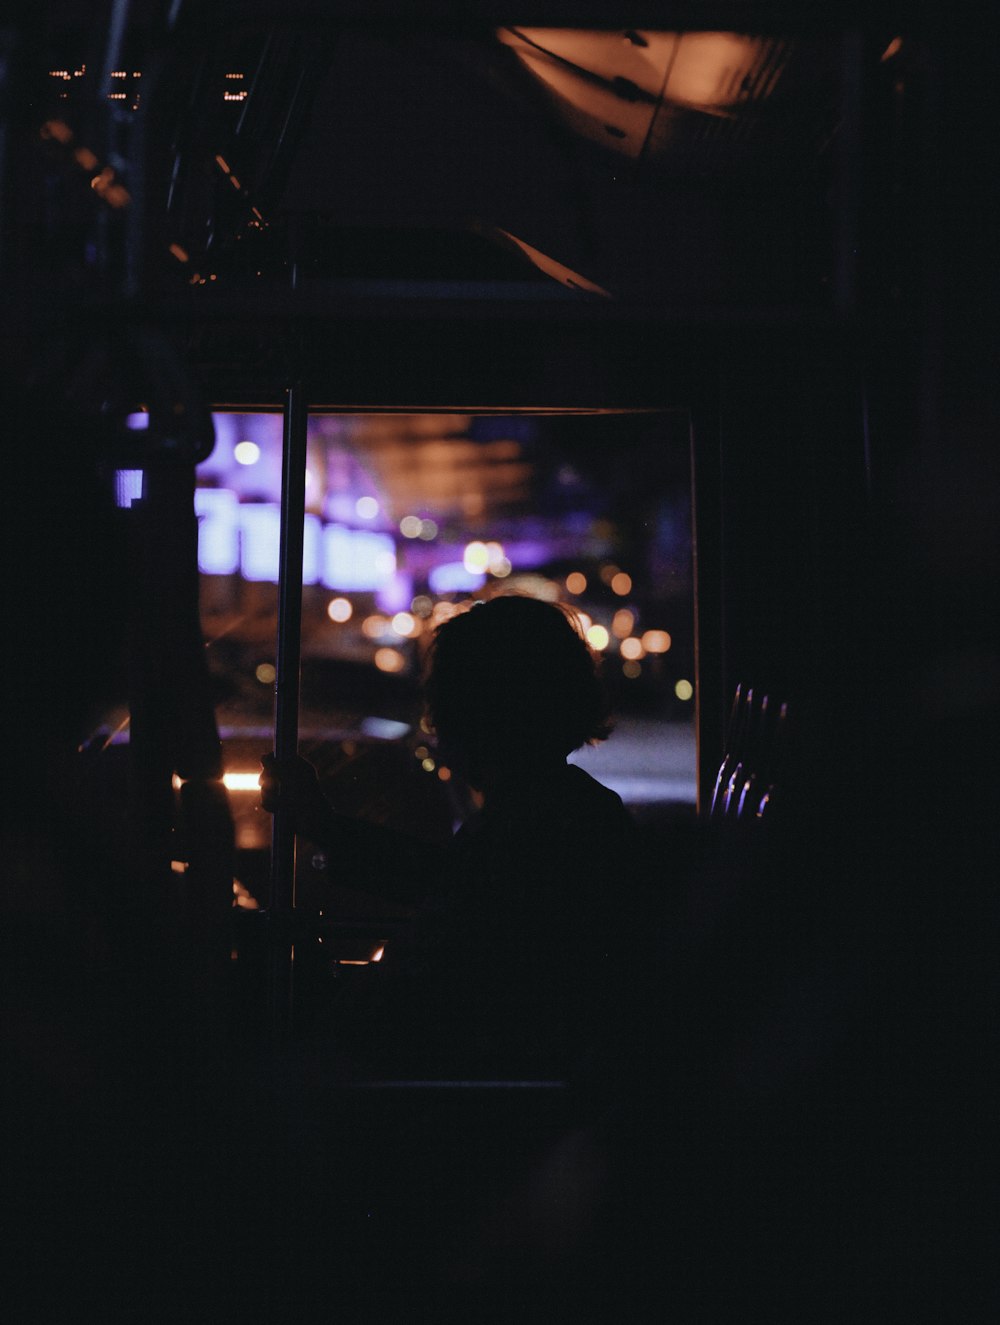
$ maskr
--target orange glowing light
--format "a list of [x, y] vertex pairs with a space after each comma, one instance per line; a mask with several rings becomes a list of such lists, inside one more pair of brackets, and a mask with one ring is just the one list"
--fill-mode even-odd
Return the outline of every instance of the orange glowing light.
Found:
[[566, 578], [565, 585], [567, 592], [576, 595], [582, 594], [586, 590], [587, 584], [586, 576], [579, 572], [572, 572]]
[[389, 621], [385, 616], [378, 614], [372, 614], [364, 619], [361, 626], [362, 632], [367, 638], [376, 639], [385, 634], [389, 627]]
[[381, 961], [384, 955], [384, 946], [379, 946], [373, 953], [370, 959], [372, 963], [377, 963]]
[[43, 138], [51, 138], [65, 145], [73, 140], [73, 132], [65, 122], [60, 120], [48, 120], [41, 126], [40, 133]]
[[186, 263], [189, 261], [189, 253], [179, 244], [175, 243], [171, 243], [169, 247], [169, 251], [179, 262]]
[[612, 577], [610, 588], [617, 596], [626, 596], [631, 592], [632, 586], [632, 579], [626, 572], [619, 572]]
[[224, 174], [230, 174], [230, 167], [224, 158], [220, 155], [216, 155], [215, 160]]
[[256, 792], [260, 790], [260, 772], [237, 772], [233, 771], [224, 773], [222, 781], [227, 790], [243, 792]]
[[78, 147], [74, 153], [74, 157], [77, 162], [85, 171], [90, 172], [96, 170], [98, 163], [98, 159], [94, 153], [87, 148], [83, 147]]
[[441, 766], [438, 770], [438, 778], [443, 782], [447, 782], [452, 778], [451, 770], [445, 766]]
[[896, 36], [891, 40], [880, 58], [880, 62], [884, 63], [890, 60], [899, 52], [902, 47], [903, 42], [901, 36]]
[[668, 652], [671, 647], [672, 642], [670, 634], [663, 630], [649, 630], [642, 635], [642, 644], [647, 652], [653, 654], [662, 654]]
[[629, 679], [635, 679], [639, 677], [641, 673], [641, 662], [634, 660], [629, 660], [623, 666], [622, 670], [625, 677]]
[[622, 640], [620, 646], [620, 653], [626, 660], [636, 661], [642, 658], [645, 654], [646, 650], [641, 640], [635, 637], [629, 637]]
[[387, 647], [377, 649], [374, 656], [375, 667], [386, 673], [399, 673], [405, 666], [405, 660], [403, 656], [398, 650]]
[[633, 612], [623, 608], [615, 612], [612, 624], [612, 633], [616, 638], [624, 639], [630, 635], [635, 623], [635, 618]]

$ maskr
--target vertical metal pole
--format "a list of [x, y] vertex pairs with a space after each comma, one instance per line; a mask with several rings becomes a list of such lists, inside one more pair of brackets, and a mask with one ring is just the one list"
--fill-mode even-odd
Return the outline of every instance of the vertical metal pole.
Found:
[[[279, 761], [293, 760], [298, 754], [302, 600], [302, 578], [308, 409], [302, 382], [296, 382], [287, 390], [284, 413], [280, 533], [279, 584], [275, 696], [275, 753]], [[295, 831], [291, 812], [279, 809], [273, 817], [269, 918], [271, 961], [270, 1011], [272, 1028], [278, 1032], [290, 1023], [294, 953], [291, 925], [295, 902]]]

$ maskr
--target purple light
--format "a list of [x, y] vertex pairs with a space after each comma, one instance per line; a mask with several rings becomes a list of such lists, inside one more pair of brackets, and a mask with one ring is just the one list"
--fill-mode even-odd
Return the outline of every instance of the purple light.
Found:
[[462, 562], [449, 562], [432, 568], [429, 573], [429, 586], [434, 593], [441, 594], [457, 592], [475, 591], [482, 587], [486, 580], [485, 574], [468, 572]]
[[136, 501], [142, 499], [143, 471], [138, 469], [121, 469], [115, 471], [115, 503], [120, 508], [128, 508]]
[[128, 414], [125, 421], [126, 428], [131, 431], [144, 431], [148, 429], [149, 425], [149, 414], [145, 411], [139, 411]]
[[376, 592], [376, 604], [381, 612], [391, 615], [403, 611], [408, 611], [413, 598], [413, 581], [410, 575], [398, 571]]

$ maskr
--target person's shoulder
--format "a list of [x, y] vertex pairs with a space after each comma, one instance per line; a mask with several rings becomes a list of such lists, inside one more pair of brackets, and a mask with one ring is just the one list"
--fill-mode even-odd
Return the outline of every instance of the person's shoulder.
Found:
[[616, 813], [627, 816], [624, 804], [620, 796], [577, 765], [567, 763], [565, 771], [566, 784], [573, 795], [609, 813]]

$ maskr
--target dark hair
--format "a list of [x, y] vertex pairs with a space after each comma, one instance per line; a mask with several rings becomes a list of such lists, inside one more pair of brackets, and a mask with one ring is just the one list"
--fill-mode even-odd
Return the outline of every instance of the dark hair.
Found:
[[439, 625], [431, 649], [425, 691], [429, 717], [444, 751], [460, 752], [474, 766], [484, 757], [503, 758], [506, 751], [534, 751], [544, 756], [564, 756], [586, 743], [606, 738], [610, 731], [608, 701], [598, 676], [596, 658], [564, 608], [529, 597], [504, 594], [474, 607]]

